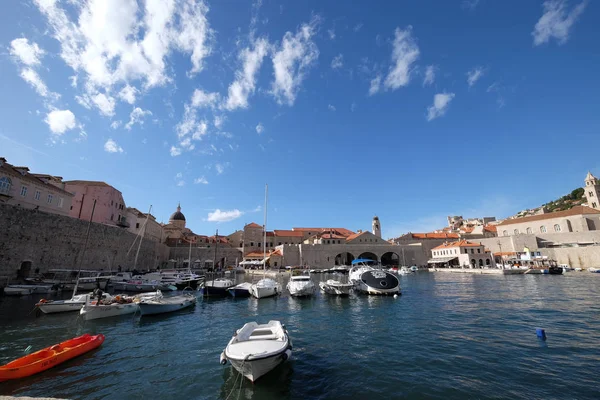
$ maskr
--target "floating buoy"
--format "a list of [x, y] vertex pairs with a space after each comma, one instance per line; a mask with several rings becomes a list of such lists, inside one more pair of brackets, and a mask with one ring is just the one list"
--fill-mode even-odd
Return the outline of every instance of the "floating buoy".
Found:
[[395, 293], [393, 297], [396, 298], [399, 296], [396, 294]]
[[225, 365], [227, 363], [227, 359], [223, 351], [220, 356], [220, 363], [221, 365]]
[[536, 328], [536, 334], [538, 338], [545, 341], [546, 339], [546, 334], [544, 329], [540, 328]]

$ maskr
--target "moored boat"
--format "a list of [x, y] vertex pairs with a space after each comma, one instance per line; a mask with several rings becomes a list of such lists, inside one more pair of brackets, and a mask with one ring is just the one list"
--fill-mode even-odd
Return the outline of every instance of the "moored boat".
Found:
[[[11, 285], [13, 284], [5, 286], [5, 294], [7, 288], [12, 289], [15, 293], [18, 293], [18, 289], [24, 289], [23, 295], [30, 294], [45, 294], [54, 292], [58, 290], [58, 285], [31, 284], [19, 285]], [[27, 293], [28, 290], [31, 293]]]
[[274, 369], [277, 366], [290, 358], [292, 354], [292, 344], [285, 326], [279, 321], [270, 321], [266, 324], [259, 324], [255, 322], [246, 323], [243, 327], [236, 332], [221, 355], [220, 363], [224, 365], [228, 360], [236, 370], [251, 381], [254, 382], [262, 376]]
[[116, 282], [113, 285], [114, 290], [122, 291], [135, 292], [144, 292], [151, 291], [162, 290], [162, 286], [166, 286], [157, 281], [131, 280], [128, 281]]
[[250, 291], [253, 297], [258, 298], [258, 299], [263, 298], [275, 296], [281, 293], [281, 285], [274, 280], [269, 278], [263, 278], [256, 283], [251, 285]]
[[250, 297], [251, 295], [250, 291], [251, 289], [252, 284], [251, 284], [247, 282], [244, 282], [232, 287], [231, 287], [227, 289], [228, 293], [233, 297], [237, 298]]
[[343, 283], [339, 281], [335, 280], [328, 280], [324, 282], [322, 280], [319, 284], [320, 289], [325, 293], [335, 295], [345, 296], [349, 295], [354, 286], [352, 283]]
[[[83, 306], [89, 298], [93, 296], [92, 294], [82, 294], [73, 296], [71, 299], [63, 300], [51, 300], [41, 299], [36, 305], [43, 313], [48, 314], [75, 311], [80, 311]], [[102, 297], [104, 301], [109, 301], [113, 297], [107, 293], [103, 293]]]
[[125, 315], [134, 313], [139, 310], [139, 302], [147, 298], [153, 298], [162, 294], [159, 292], [149, 292], [133, 296], [117, 295], [106, 301], [92, 301], [89, 297], [81, 309], [80, 314], [86, 321], [91, 320]]
[[600, 268], [589, 268], [588, 271], [594, 273], [600, 273]]
[[0, 367], [0, 382], [30, 376], [48, 369], [92, 350], [98, 347], [104, 342], [105, 338], [102, 334], [94, 335], [85, 334], [81, 336], [77, 337], [43, 349], [20, 358]]
[[19, 285], [10, 285], [5, 287], [4, 288], [4, 294], [8, 296], [22, 296], [29, 295], [33, 293], [33, 288], [26, 288], [16, 287]]
[[189, 293], [183, 295], [167, 297], [157, 294], [157, 296], [144, 298], [139, 301], [139, 307], [141, 315], [152, 315], [173, 312], [195, 305], [197, 301], [195, 296]]
[[289, 281], [287, 285], [287, 288], [291, 296], [300, 297], [311, 296], [315, 290], [315, 286], [311, 279], [309, 275], [299, 275], [295, 276], [291, 276]]
[[401, 293], [400, 292], [399, 278], [388, 272], [373, 267], [374, 261], [366, 259], [358, 259], [353, 261], [352, 260], [353, 267], [350, 271], [349, 280], [355, 285], [355, 289], [362, 293], [378, 295], [392, 295]]
[[233, 280], [226, 278], [218, 278], [213, 280], [205, 281], [201, 286], [202, 295], [209, 297], [224, 297], [228, 295], [228, 289], [235, 285]]

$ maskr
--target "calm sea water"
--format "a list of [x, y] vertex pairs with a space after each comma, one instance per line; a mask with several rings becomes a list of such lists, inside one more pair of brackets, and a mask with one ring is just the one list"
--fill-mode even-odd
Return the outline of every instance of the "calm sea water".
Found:
[[[161, 317], [124, 317], [83, 323], [73, 314], [35, 316], [29, 313], [39, 296], [24, 298], [0, 298], [0, 365], [20, 356], [29, 345], [35, 350], [87, 332], [106, 334], [106, 341], [99, 350], [24, 380], [0, 383], [0, 395], [50, 396], [74, 399], [138, 399], [161, 398], [201, 399], [391, 399], [399, 398], [480, 399], [522, 398], [527, 399], [600, 399], [600, 274], [572, 272], [562, 276], [479, 276], [421, 272], [400, 279], [404, 294], [400, 298], [359, 296], [347, 298], [330, 297], [320, 294], [311, 299], [294, 299], [286, 295], [268, 299], [203, 299], [192, 309]], [[219, 356], [234, 331], [249, 321], [265, 322], [276, 318], [286, 323], [294, 344], [294, 358], [253, 384], [239, 378], [229, 364], [224, 367], [219, 364]], [[535, 327], [545, 328], [548, 336], [546, 343], [536, 338]]]

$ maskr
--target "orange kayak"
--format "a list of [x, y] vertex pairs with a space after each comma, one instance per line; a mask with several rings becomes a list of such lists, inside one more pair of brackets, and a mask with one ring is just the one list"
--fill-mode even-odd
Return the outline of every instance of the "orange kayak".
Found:
[[53, 367], [73, 358], [81, 355], [98, 347], [104, 342], [105, 338], [103, 334], [93, 335], [85, 334], [83, 335], [43, 349], [31, 354], [27, 355], [0, 367], [0, 382], [8, 380], [21, 378], [33, 375]]

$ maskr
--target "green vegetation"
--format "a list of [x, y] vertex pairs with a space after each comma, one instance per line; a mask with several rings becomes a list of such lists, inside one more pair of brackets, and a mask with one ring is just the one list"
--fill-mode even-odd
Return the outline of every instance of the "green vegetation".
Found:
[[543, 206], [547, 212], [551, 212], [567, 210], [575, 206], [580, 205], [585, 202], [584, 192], [584, 188], [577, 188], [569, 194], [562, 197], [558, 199], [545, 204]]

